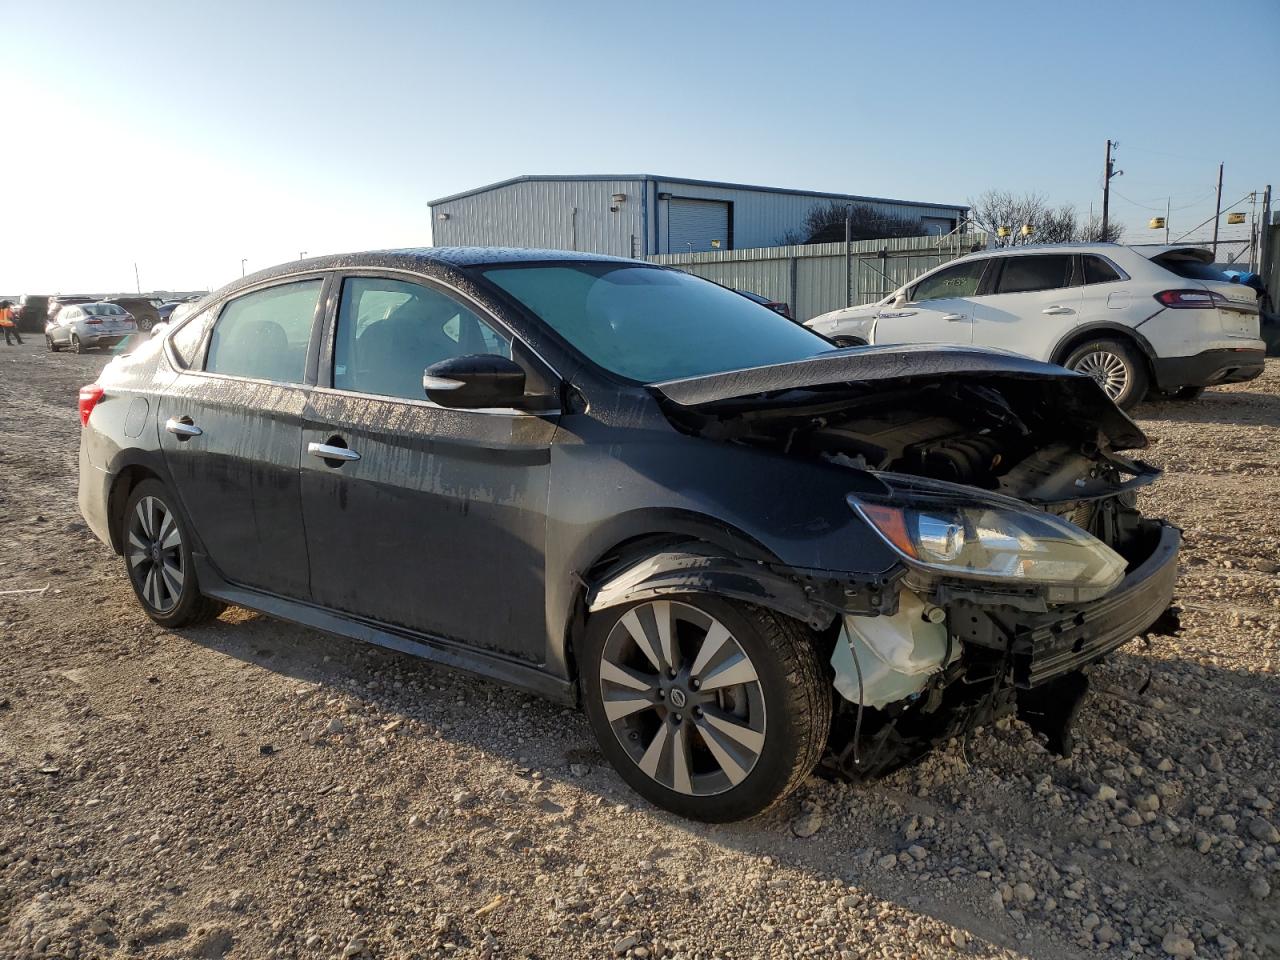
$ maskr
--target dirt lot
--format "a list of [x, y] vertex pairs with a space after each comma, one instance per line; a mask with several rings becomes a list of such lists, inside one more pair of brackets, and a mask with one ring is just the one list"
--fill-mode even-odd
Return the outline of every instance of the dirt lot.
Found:
[[1167, 478], [1145, 497], [1145, 510], [1173, 518], [1188, 537], [1179, 591], [1186, 631], [1178, 640], [1131, 645], [1097, 673], [1073, 760], [1054, 759], [1020, 723], [1003, 724], [876, 784], [858, 787], [813, 780], [779, 812], [745, 824], [711, 829], [679, 820], [639, 802], [603, 763], [581, 716], [487, 683], [233, 608], [212, 626], [173, 633], [155, 627], [135, 606], [118, 558], [89, 535], [76, 510], [76, 387], [92, 380], [107, 358], [47, 353], [32, 343], [0, 352], [0, 591], [49, 587], [48, 592], [0, 594], [0, 957], [676, 957], [680, 958], [1029, 956], [1280, 957], [1280, 683], [1280, 363], [1258, 382], [1209, 392], [1201, 402], [1152, 404], [1138, 412]]

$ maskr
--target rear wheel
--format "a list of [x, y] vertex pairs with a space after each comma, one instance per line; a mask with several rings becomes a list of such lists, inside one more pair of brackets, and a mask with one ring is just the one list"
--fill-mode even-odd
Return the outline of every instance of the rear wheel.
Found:
[[46, 334], [45, 337], [46, 345], [49, 352], [59, 352], [61, 348], [56, 344], [50, 335]]
[[131, 493], [125, 507], [122, 535], [126, 568], [134, 591], [148, 616], [156, 622], [167, 627], [182, 627], [215, 617], [224, 608], [221, 603], [201, 595], [191, 557], [190, 537], [183, 521], [174, 508], [172, 495], [159, 480], [143, 480]]
[[684, 816], [715, 823], [741, 819], [764, 811], [789, 795], [814, 768], [826, 743], [830, 725], [831, 694], [809, 631], [801, 623], [771, 611], [697, 593], [604, 610], [589, 620], [583, 654], [583, 695], [588, 719], [606, 757], [629, 784], [649, 801]]
[[85, 352], [85, 349], [78, 335], [73, 333], [71, 336], [71, 351], [76, 354], [81, 354]]
[[1123, 341], [1111, 339], [1083, 342], [1068, 355], [1063, 365], [1068, 368], [1093, 377], [1118, 407], [1130, 410], [1145, 398], [1149, 382], [1145, 364], [1134, 348]]

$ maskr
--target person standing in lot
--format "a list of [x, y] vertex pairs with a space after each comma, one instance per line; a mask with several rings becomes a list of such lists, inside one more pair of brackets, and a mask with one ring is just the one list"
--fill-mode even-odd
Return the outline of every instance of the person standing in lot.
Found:
[[12, 338], [16, 338], [17, 344], [23, 343], [14, 318], [11, 300], [0, 300], [0, 328], [3, 328], [6, 345], [12, 345]]

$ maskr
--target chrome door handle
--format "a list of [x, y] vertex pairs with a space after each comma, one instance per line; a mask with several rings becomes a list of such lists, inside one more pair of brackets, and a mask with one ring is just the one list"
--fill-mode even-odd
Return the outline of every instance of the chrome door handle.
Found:
[[357, 461], [361, 459], [359, 454], [349, 448], [314, 442], [309, 442], [308, 447], [308, 453], [318, 458], [326, 460], [335, 460], [347, 462]]
[[967, 321], [968, 319], [967, 315], [952, 313], [943, 316], [942, 320], [949, 322], [958, 322]]
[[1054, 305], [1042, 310], [1042, 314], [1049, 315], [1062, 315], [1075, 313], [1073, 309], [1055, 305]]
[[201, 436], [204, 431], [190, 422], [189, 418], [170, 417], [165, 424], [165, 429], [169, 432], [184, 440], [189, 438]]
[[902, 311], [884, 312], [879, 314], [877, 318], [888, 319], [912, 316], [918, 312], [914, 310], [904, 310]]

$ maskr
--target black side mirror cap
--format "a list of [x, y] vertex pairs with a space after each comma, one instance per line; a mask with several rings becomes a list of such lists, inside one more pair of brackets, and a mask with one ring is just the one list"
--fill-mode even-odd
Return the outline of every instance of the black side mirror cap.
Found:
[[441, 406], [462, 409], [471, 409], [497, 407], [520, 407], [524, 399], [526, 375], [522, 367], [511, 359], [498, 355], [469, 355], [444, 360], [427, 367], [424, 372], [423, 385], [427, 399]]

